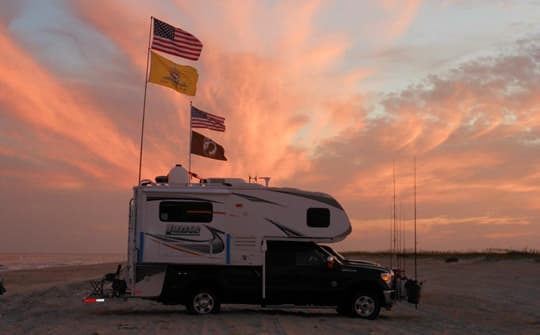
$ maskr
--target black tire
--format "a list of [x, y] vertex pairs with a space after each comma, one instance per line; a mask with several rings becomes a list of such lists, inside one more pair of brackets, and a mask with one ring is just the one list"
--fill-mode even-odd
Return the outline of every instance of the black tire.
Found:
[[188, 300], [186, 304], [187, 309], [190, 313], [200, 315], [208, 314], [213, 313], [218, 313], [220, 310], [220, 303], [219, 298], [215, 291], [211, 289], [198, 289], [193, 291]]
[[350, 305], [350, 309], [353, 316], [366, 319], [373, 320], [377, 318], [380, 312], [381, 306], [380, 296], [374, 291], [367, 290], [363, 290], [356, 293], [351, 301]]

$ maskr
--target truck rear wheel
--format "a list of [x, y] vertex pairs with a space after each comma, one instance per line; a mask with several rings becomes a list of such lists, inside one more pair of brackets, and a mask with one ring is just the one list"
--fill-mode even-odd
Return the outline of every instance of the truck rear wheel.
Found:
[[377, 318], [380, 312], [381, 305], [379, 296], [373, 291], [360, 291], [355, 294], [352, 300], [351, 309], [354, 316], [367, 319], [372, 320]]
[[220, 304], [219, 299], [217, 295], [214, 290], [208, 289], [198, 289], [191, 294], [186, 306], [189, 312], [200, 315], [212, 313], [218, 313], [220, 309]]

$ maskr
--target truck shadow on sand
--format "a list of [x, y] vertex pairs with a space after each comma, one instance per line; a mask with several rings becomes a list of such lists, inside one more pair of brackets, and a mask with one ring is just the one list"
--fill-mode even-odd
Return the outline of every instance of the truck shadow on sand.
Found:
[[[183, 316], [195, 318], [210, 318], [226, 316], [236, 317], [241, 316], [251, 317], [256, 316], [288, 316], [304, 318], [328, 318], [348, 320], [364, 320], [338, 314], [332, 309], [313, 310], [307, 309], [308, 310], [269, 308], [262, 309], [254, 308], [230, 308], [222, 309], [219, 314], [200, 315], [193, 315], [183, 308], [171, 309], [166, 310], [160, 309], [116, 309], [93, 311], [92, 314], [104, 316]], [[393, 314], [387, 315], [381, 314], [377, 320], [384, 322], [418, 320], [421, 316], [408, 314]]]
[[306, 311], [283, 309], [260, 309], [240, 308], [238, 309], [224, 309], [218, 314], [212, 314], [199, 316], [191, 314], [185, 309], [166, 310], [156, 309], [153, 310], [149, 309], [133, 310], [135, 309], [116, 309], [92, 311], [93, 314], [105, 316], [107, 315], [116, 316], [120, 315], [124, 316], [128, 315], [139, 316], [153, 316], [180, 315], [184, 315], [196, 318], [201, 318], [219, 316], [225, 316], [230, 315], [235, 316], [244, 315], [248, 316], [259, 315], [296, 316], [308, 318], [316, 318], [325, 317], [351, 319], [350, 317], [340, 315], [330, 309], [322, 311]]

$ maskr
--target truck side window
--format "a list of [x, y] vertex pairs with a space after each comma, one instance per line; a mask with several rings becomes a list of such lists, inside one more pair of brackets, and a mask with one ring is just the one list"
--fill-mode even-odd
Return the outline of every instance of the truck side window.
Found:
[[286, 250], [272, 250], [270, 254], [270, 265], [277, 267], [289, 266], [294, 265], [293, 261], [292, 260], [291, 253]]
[[161, 221], [168, 222], [211, 222], [213, 217], [213, 207], [211, 202], [198, 202], [192, 201], [188, 202], [184, 201], [164, 201], [160, 203], [159, 210], [159, 217]]
[[328, 208], [309, 208], [307, 211], [307, 226], [317, 228], [324, 228], [329, 227], [330, 223], [330, 212]]
[[325, 264], [324, 262], [324, 258], [322, 253], [316, 250], [312, 249], [303, 249], [305, 250], [300, 250], [296, 251], [296, 265], [301, 266], [319, 266]]

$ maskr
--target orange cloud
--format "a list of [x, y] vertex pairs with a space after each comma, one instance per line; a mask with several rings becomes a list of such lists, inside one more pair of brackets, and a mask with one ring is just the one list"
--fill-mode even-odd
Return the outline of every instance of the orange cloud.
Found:
[[[310, 174], [322, 178], [309, 180], [310, 186], [327, 191], [341, 200], [359, 231], [351, 237], [366, 244], [366, 238], [382, 241], [387, 237], [388, 222], [392, 212], [392, 164], [396, 161], [397, 203], [411, 210], [413, 201], [413, 157], [417, 156], [417, 195], [420, 227], [433, 248], [440, 248], [435, 239], [449, 240], [444, 246], [460, 249], [478, 239], [483, 247], [496, 244], [515, 246], [521, 243], [537, 244], [530, 236], [525, 237], [524, 232], [538, 230], [538, 205], [540, 198], [537, 149], [540, 130], [532, 111], [537, 110], [537, 81], [531, 74], [540, 62], [534, 39], [530, 48], [519, 48], [514, 51], [520, 56], [503, 54], [486, 60], [475, 60], [462, 64], [446, 73], [428, 77], [422, 82], [407, 89], [381, 98], [377, 116], [369, 115], [365, 120], [365, 126], [355, 131], [344, 132], [319, 146]], [[495, 236], [514, 236], [504, 242]], [[301, 185], [302, 175], [295, 175], [295, 181]], [[471, 238], [460, 239], [458, 234], [468, 234]], [[518, 234], [510, 235], [514, 229]]]
[[[0, 102], [8, 115], [19, 120], [35, 131], [45, 131], [62, 137], [77, 144], [80, 150], [84, 150], [99, 158], [109, 165], [123, 171], [130, 171], [129, 166], [133, 166], [136, 151], [136, 147], [128, 138], [124, 137], [110, 120], [84, 96], [78, 96], [65, 87], [55, 78], [38, 64], [26, 52], [13, 42], [5, 28], [1, 28], [0, 45], [5, 56], [4, 60], [0, 64], [0, 75], [5, 79], [0, 84]], [[75, 157], [64, 157], [65, 161], [81, 159], [82, 154]], [[55, 150], [61, 150], [61, 148], [46, 148], [54, 155]]]
[[[272, 174], [276, 180], [289, 176], [296, 171], [305, 171], [309, 165], [308, 160], [309, 147], [317, 144], [322, 138], [332, 136], [348, 127], [361, 127], [363, 114], [361, 97], [351, 99], [347, 96], [366, 75], [366, 70], [358, 69], [351, 73], [328, 76], [351, 43], [346, 36], [322, 35], [314, 30], [313, 20], [323, 5], [318, 1], [305, 2], [300, 6], [283, 3], [267, 8], [255, 2], [233, 2], [215, 7], [209, 10], [220, 13], [212, 25], [200, 25], [190, 17], [200, 17], [201, 11], [206, 10], [205, 16], [211, 15], [205, 4], [190, 6], [180, 0], [177, 5], [185, 16], [180, 22], [193, 22], [192, 30], [204, 43], [202, 56], [197, 65], [201, 73], [198, 93], [193, 103], [200, 108], [225, 116], [228, 129], [225, 134], [208, 134], [225, 146], [230, 163], [202, 162], [199, 157], [193, 157], [194, 169], [204, 176], [234, 174], [244, 176], [256, 174]], [[143, 173], [148, 176], [165, 173], [170, 161], [186, 163], [187, 151], [186, 138], [188, 120], [180, 115], [187, 112], [187, 98], [178, 98], [151, 88], [149, 92], [148, 118]], [[114, 25], [103, 18], [103, 11], [116, 11], [120, 4], [104, 2], [103, 6], [87, 5], [84, 1], [74, 4], [74, 9], [81, 18], [97, 28], [110, 39], [142, 69], [140, 45], [145, 43], [142, 34], [130, 34], [134, 26], [144, 26], [144, 15], [148, 15], [147, 9], [131, 9], [116, 18]], [[178, 111], [177, 124], [156, 124], [155, 110], [162, 109], [164, 104]], [[271, 36], [261, 34], [259, 23], [253, 17], [268, 21], [276, 27]], [[156, 16], [168, 21], [166, 13], [155, 7]], [[241, 51], [231, 52], [231, 38]], [[344, 97], [336, 100], [336, 92], [341, 92]]]

